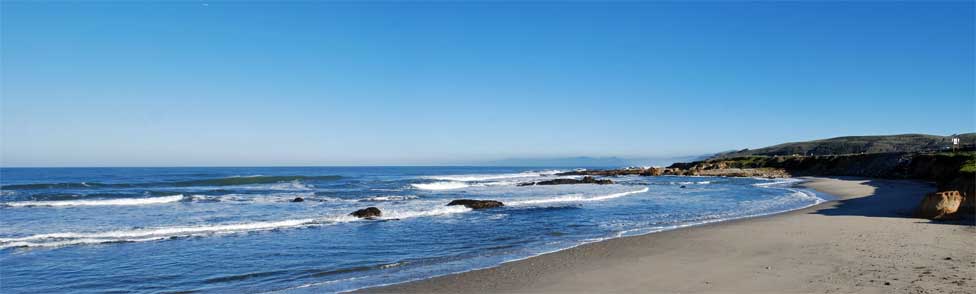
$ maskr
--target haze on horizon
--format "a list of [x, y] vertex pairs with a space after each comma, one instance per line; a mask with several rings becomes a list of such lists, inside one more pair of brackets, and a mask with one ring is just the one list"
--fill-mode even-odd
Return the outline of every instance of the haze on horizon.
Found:
[[0, 1], [0, 166], [166, 166], [361, 165], [446, 164], [519, 158], [549, 158], [578, 156], [661, 157], [684, 156], [839, 136], [917, 133], [941, 135], [976, 131], [976, 57], [976, 8], [974, 2], [914, 3], [383, 3], [39, 3]]

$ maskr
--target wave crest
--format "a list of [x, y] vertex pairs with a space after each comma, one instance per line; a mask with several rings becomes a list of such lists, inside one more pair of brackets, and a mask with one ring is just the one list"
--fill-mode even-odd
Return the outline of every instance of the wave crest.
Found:
[[299, 219], [291, 220], [213, 225], [205, 226], [166, 227], [147, 229], [121, 230], [89, 233], [59, 233], [41, 234], [24, 237], [10, 238], [0, 238], [0, 249], [16, 247], [58, 247], [72, 245], [129, 242], [140, 242], [194, 236], [262, 231], [286, 228], [308, 227], [330, 223], [355, 220], [354, 216], [340, 216], [329, 219]]
[[578, 195], [567, 195], [551, 198], [531, 200], [514, 201], [509, 203], [509, 205], [528, 205], [552, 203], [565, 202], [583, 202], [600, 201], [612, 199], [640, 193], [649, 192], [649, 187], [645, 187], [638, 190], [591, 197], [585, 197]]
[[0, 190], [27, 190], [50, 189], [78, 189], [111, 187], [112, 188], [153, 187], [179, 187], [202, 186], [235, 186], [240, 185], [263, 184], [286, 183], [300, 181], [328, 181], [341, 179], [341, 176], [329, 175], [325, 176], [240, 176], [210, 179], [180, 181], [164, 182], [140, 183], [112, 183], [112, 184], [92, 182], [66, 183], [53, 183], [19, 184], [0, 186]]
[[444, 190], [459, 189], [471, 186], [462, 182], [456, 182], [450, 181], [452, 182], [438, 182], [418, 184], [411, 184], [414, 188], [424, 190]]
[[360, 201], [369, 202], [394, 201], [402, 201], [406, 200], [417, 199], [418, 197], [419, 196], [410, 195], [404, 196], [393, 195], [389, 196], [376, 196], [363, 199], [358, 200]]
[[184, 195], [176, 195], [160, 197], [142, 198], [99, 199], [95, 200], [74, 200], [52, 201], [26, 201], [6, 202], [1, 204], [10, 207], [30, 207], [39, 206], [52, 207], [75, 206], [120, 206], [143, 205], [160, 204], [178, 202], [184, 200]]
[[545, 171], [531, 171], [518, 173], [500, 174], [478, 174], [456, 175], [448, 175], [424, 176], [423, 178], [436, 180], [469, 182], [480, 181], [485, 181], [502, 179], [550, 176], [563, 172], [560, 170], [547, 170]]

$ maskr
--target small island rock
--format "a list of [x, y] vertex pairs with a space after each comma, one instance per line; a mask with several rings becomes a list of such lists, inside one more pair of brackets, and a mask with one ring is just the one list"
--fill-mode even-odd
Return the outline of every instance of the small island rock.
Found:
[[368, 208], [361, 209], [353, 212], [348, 215], [354, 216], [360, 218], [365, 218], [370, 219], [372, 218], [381, 216], [382, 213], [378, 208], [374, 207], [366, 207]]
[[517, 186], [545, 185], [553, 185], [576, 184], [597, 184], [601, 185], [608, 184], [613, 184], [613, 181], [609, 179], [601, 179], [597, 180], [591, 176], [586, 176], [581, 179], [562, 178], [544, 181], [536, 182], [532, 182], [518, 183]]
[[491, 200], [482, 200], [462, 199], [454, 200], [447, 204], [447, 206], [462, 205], [469, 208], [474, 209], [481, 209], [494, 208], [504, 206], [502, 202]]

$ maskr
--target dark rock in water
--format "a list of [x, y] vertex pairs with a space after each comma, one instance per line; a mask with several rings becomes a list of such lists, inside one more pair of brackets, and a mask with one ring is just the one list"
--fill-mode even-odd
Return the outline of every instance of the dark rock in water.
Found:
[[474, 209], [479, 209], [494, 208], [504, 206], [502, 202], [491, 200], [482, 200], [462, 199], [454, 200], [447, 204], [447, 206], [462, 205], [469, 208]]
[[532, 186], [537, 184], [534, 182], [521, 182], [523, 183], [518, 183], [517, 186]]
[[297, 197], [290, 201], [291, 202], [304, 202], [304, 199], [301, 197]]
[[574, 184], [601, 184], [599, 185], [608, 184], [613, 184], [613, 181], [606, 179], [601, 179], [597, 180], [591, 176], [586, 176], [581, 179], [557, 179], [532, 183], [519, 183], [518, 186], [541, 185], [551, 185]]
[[680, 188], [688, 188], [684, 185], [681, 185]]
[[609, 179], [603, 179], [597, 180], [590, 176], [585, 176], [581, 181], [582, 183], [591, 184], [599, 184], [601, 185], [606, 184], [613, 184], [613, 181]]
[[572, 184], [581, 184], [582, 182], [581, 180], [573, 179], [553, 179], [555, 180], [550, 180], [537, 182], [534, 184], [539, 185], [553, 185]]
[[365, 218], [370, 219], [372, 218], [381, 216], [382, 213], [378, 208], [374, 207], [366, 207], [368, 208], [358, 210], [351, 213], [349, 215], [361, 218]]

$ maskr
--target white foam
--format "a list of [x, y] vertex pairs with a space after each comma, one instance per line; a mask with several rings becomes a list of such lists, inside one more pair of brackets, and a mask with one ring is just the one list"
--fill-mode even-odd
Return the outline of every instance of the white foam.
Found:
[[305, 184], [298, 180], [294, 180], [294, 181], [282, 183], [278, 183], [272, 184], [269, 188], [272, 190], [310, 190], [313, 188], [310, 186]]
[[[362, 219], [345, 214], [340, 214], [318, 218], [308, 218], [287, 220], [189, 226], [164, 227], [140, 229], [106, 231], [98, 232], [73, 232], [40, 234], [22, 237], [0, 238], [0, 249], [19, 247], [58, 247], [76, 245], [129, 242], [142, 242], [189, 237], [244, 233], [282, 229], [290, 229], [311, 227], [348, 222], [358, 221]], [[443, 206], [439, 201], [436, 206], [417, 209], [382, 209], [384, 215], [378, 219], [385, 220], [440, 216], [466, 212], [472, 210], [463, 206]]]
[[703, 185], [711, 184], [711, 181], [696, 181], [698, 182], [692, 181], [681, 181], [677, 182], [670, 182], [671, 184], [686, 185], [690, 185], [694, 184]]
[[401, 210], [391, 209], [385, 210], [381, 218], [379, 219], [403, 219], [417, 217], [437, 216], [446, 215], [471, 211], [473, 209], [458, 205], [453, 206], [440, 206], [429, 209], [415, 210]]
[[[315, 187], [304, 183], [299, 180], [293, 180], [293, 181], [274, 183], [252, 184], [239, 185], [235, 185], [235, 189], [252, 190], [265, 190], [288, 191], [306, 191], [311, 190]], [[248, 177], [258, 177], [256, 176], [245, 176]], [[208, 186], [201, 186], [204, 187], [210, 187]]]
[[768, 181], [754, 184], [752, 186], [761, 187], [784, 186], [795, 183], [802, 182], [805, 180], [794, 178], [784, 178], [769, 180], [771, 179], [760, 178], [756, 178], [761, 180]]
[[467, 184], [462, 182], [432, 182], [434, 183], [416, 184], [410, 184], [415, 188], [423, 190], [447, 190], [465, 188], [471, 186]]
[[518, 201], [509, 202], [508, 205], [528, 205], [549, 203], [568, 202], [583, 202], [600, 201], [612, 199], [649, 191], [649, 187], [645, 187], [638, 190], [625, 192], [616, 193], [605, 195], [589, 197], [574, 194], [572, 195], [566, 195], [552, 198]]
[[183, 195], [174, 195], [169, 196], [146, 198], [130, 198], [110, 199], [88, 200], [73, 200], [51, 201], [26, 201], [6, 202], [1, 204], [14, 207], [21, 207], [42, 206], [51, 207], [74, 206], [117, 206], [140, 205], [162, 204], [167, 203], [177, 202], [181, 201], [184, 197]]
[[316, 196], [311, 192], [300, 192], [296, 193], [285, 193], [263, 194], [236, 194], [214, 195], [192, 195], [192, 199], [196, 201], [209, 201], [232, 202], [274, 203], [290, 202], [296, 198], [299, 197], [309, 200], [313, 199], [318, 200], [334, 201], [341, 199], [321, 196]]
[[564, 172], [560, 170], [548, 170], [546, 171], [533, 171], [517, 173], [499, 174], [479, 174], [457, 175], [448, 175], [426, 176], [422, 178], [449, 181], [459, 181], [463, 182], [484, 181], [503, 179], [549, 176]]
[[392, 195], [390, 196], [378, 196], [362, 199], [359, 201], [400, 201], [413, 199], [417, 199], [419, 197], [412, 195], [402, 196], [396, 195]]
[[138, 242], [159, 240], [168, 238], [261, 231], [285, 228], [307, 227], [329, 223], [353, 221], [358, 219], [347, 215], [341, 215], [328, 218], [316, 219], [311, 218], [277, 221], [225, 224], [220, 224], [204, 226], [165, 227], [157, 228], [107, 231], [103, 232], [79, 233], [75, 232], [41, 234], [24, 237], [8, 238], [0, 238], [0, 249], [14, 247], [56, 247], [70, 245], [124, 242]]

